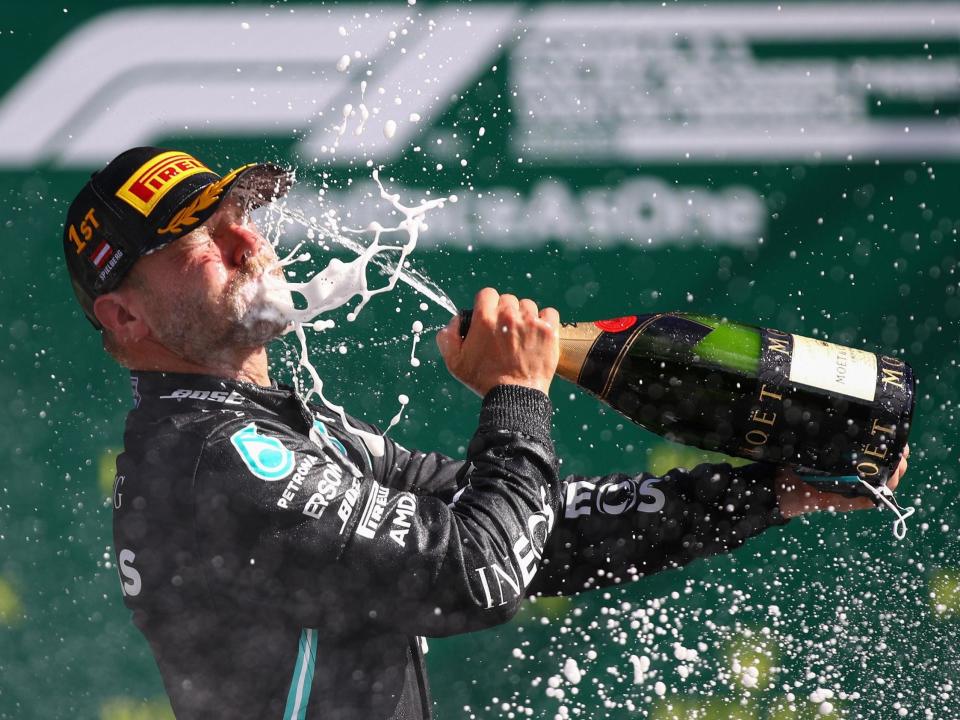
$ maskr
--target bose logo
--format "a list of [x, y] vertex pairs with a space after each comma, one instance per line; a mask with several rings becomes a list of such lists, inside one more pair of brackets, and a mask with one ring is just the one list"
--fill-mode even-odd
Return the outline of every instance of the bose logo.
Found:
[[231, 405], [239, 405], [243, 403], [243, 396], [235, 391], [226, 392], [222, 391], [196, 390], [186, 389], [176, 389], [168, 395], [160, 396], [160, 399], [168, 399], [181, 400], [186, 399], [212, 401]]

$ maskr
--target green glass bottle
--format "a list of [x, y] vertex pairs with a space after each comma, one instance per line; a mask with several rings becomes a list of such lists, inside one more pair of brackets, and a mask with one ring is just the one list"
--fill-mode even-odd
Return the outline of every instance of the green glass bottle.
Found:
[[[563, 323], [560, 334], [561, 355], [557, 375], [581, 386], [637, 424], [670, 440], [753, 460], [793, 466], [821, 489], [876, 498], [868, 486], [881, 489], [898, 464], [909, 434], [915, 394], [913, 370], [903, 360], [774, 330], [694, 314], [658, 313], [584, 323]], [[469, 327], [469, 311], [461, 312], [461, 334]]]

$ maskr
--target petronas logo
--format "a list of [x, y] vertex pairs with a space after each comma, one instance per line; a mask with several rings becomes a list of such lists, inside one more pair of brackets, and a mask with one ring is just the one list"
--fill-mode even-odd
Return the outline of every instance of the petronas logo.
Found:
[[260, 434], [255, 423], [251, 423], [246, 426], [231, 436], [231, 442], [252, 474], [265, 481], [276, 481], [284, 479], [292, 473], [295, 463], [295, 456], [293, 452], [285, 447], [278, 439]]

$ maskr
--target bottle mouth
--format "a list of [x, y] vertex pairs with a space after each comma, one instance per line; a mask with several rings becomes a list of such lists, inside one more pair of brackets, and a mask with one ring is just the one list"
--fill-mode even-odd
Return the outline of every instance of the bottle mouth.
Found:
[[469, 331], [472, 319], [473, 309], [471, 308], [466, 308], [458, 311], [459, 321], [459, 332], [461, 339], [465, 339]]

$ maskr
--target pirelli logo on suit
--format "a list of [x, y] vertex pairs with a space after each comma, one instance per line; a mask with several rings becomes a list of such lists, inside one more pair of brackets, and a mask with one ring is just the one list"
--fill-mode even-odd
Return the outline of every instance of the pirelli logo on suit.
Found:
[[373, 539], [382, 521], [389, 497], [389, 490], [373, 481], [368, 497], [355, 533], [364, 538]]

